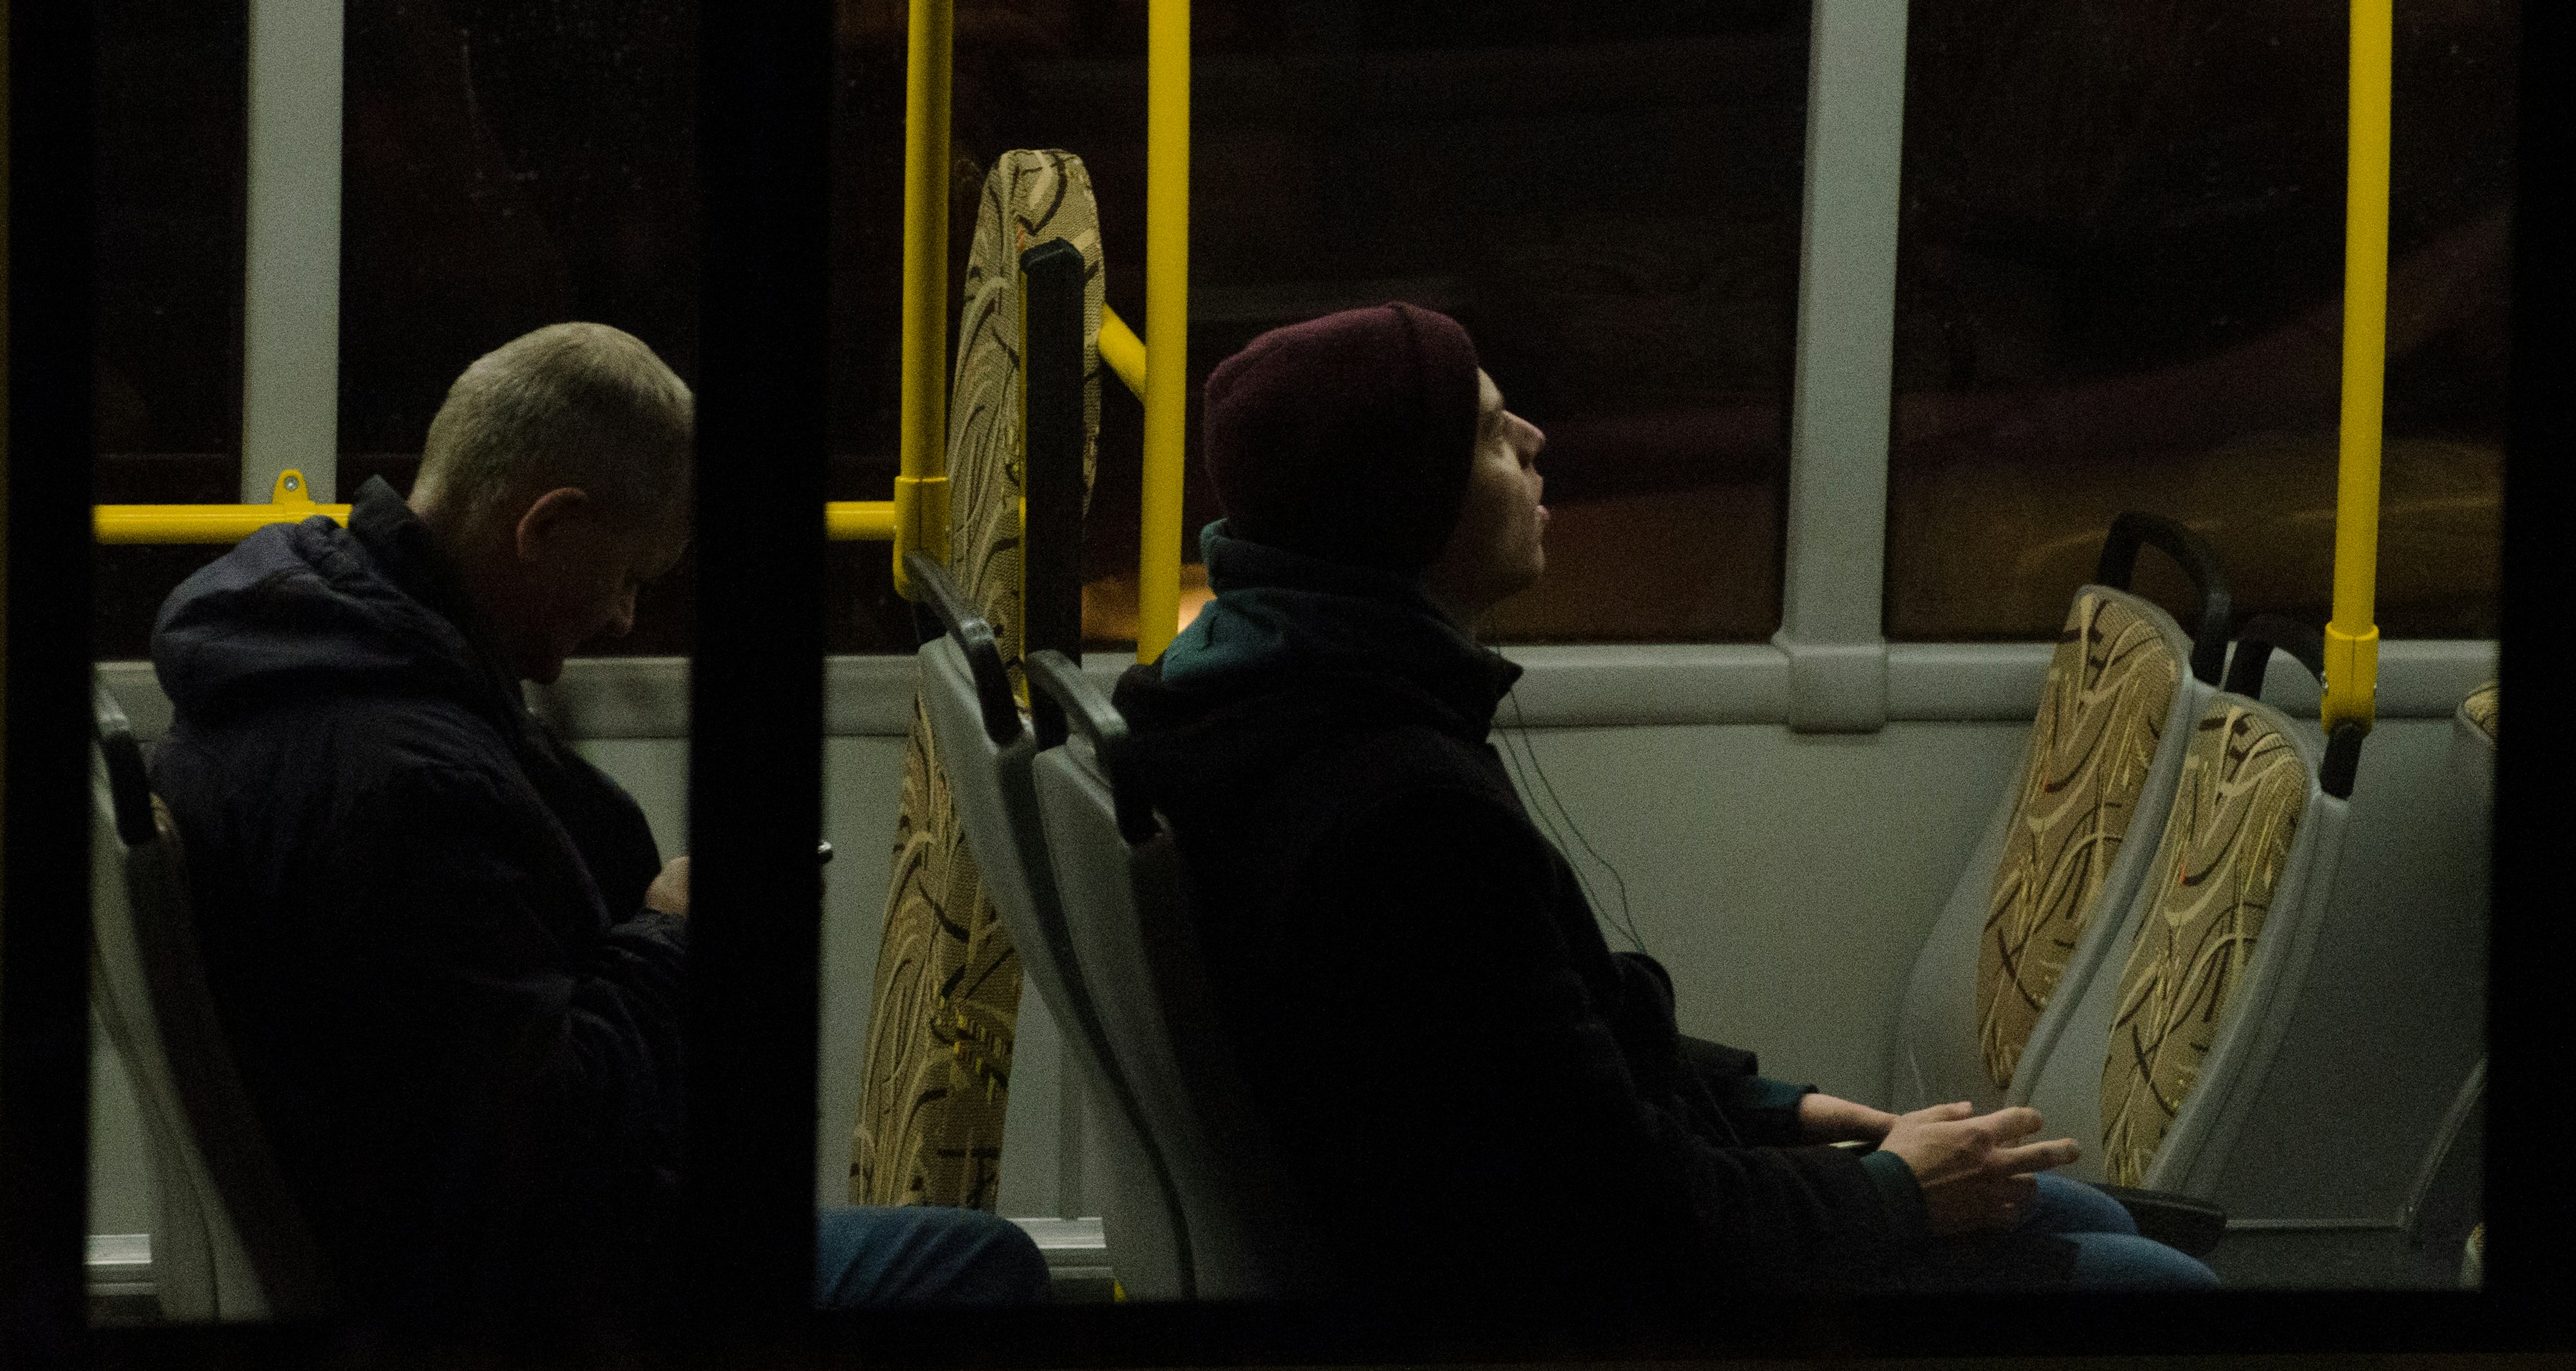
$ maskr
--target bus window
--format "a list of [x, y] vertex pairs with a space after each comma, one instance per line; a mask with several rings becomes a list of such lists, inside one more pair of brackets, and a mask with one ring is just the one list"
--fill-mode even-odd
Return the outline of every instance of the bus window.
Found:
[[[244, 71], [246, 4], [143, 0], [99, 12], [96, 48], [96, 92], [95, 499], [115, 503], [230, 503], [238, 498], [241, 374], [238, 318], [243, 282]], [[95, 549], [92, 639], [101, 657], [142, 657], [155, 611], [170, 589], [223, 548], [119, 546]]]
[[[353, 7], [346, 21], [338, 497], [346, 501], [372, 475], [408, 492], [432, 417], [463, 364], [531, 329], [569, 318], [604, 322], [636, 334], [688, 381], [696, 381], [698, 271], [695, 164], [696, 7], [673, 0], [546, 7], [454, 0], [446, 5]], [[632, 634], [594, 641], [586, 651], [620, 656], [687, 652], [691, 578], [686, 560], [641, 597]]]
[[[1487, 624], [1497, 641], [1761, 641], [1776, 629], [1807, 72], [1808, 7], [1783, 3], [1598, 5], [1545, 0], [1469, 6], [1203, 0], [1193, 8], [1192, 395], [1215, 365], [1263, 330], [1345, 307], [1403, 299], [1460, 317], [1512, 407], [1548, 431], [1551, 575]], [[1134, 0], [1009, 4], [965, 1], [957, 10], [950, 274], [961, 276], [983, 171], [1007, 148], [1067, 148], [1085, 159], [1099, 200], [1110, 307], [1144, 324], [1144, 6]], [[861, 434], [892, 474], [900, 284], [882, 265], [898, 260], [905, 6], [844, 5], [836, 269], [835, 437]], [[1140, 405], [1113, 381], [1103, 396], [1101, 460], [1086, 532], [1085, 635], [1100, 649], [1134, 640]], [[1196, 533], [1219, 512], [1195, 453], [1194, 427], [1183, 523], [1185, 583], [1201, 583]]]
[[[2240, 607], [2324, 620], [2330, 591], [2339, 389], [2348, 12], [2340, 2], [2243, 8], [2199, 0], [2115, 8], [1930, 0], [1913, 7], [1909, 37], [1885, 628], [1891, 639], [2044, 638], [2056, 632], [2068, 591], [2087, 577], [2102, 527], [2119, 509], [2154, 509], [2200, 528], [2226, 558]], [[2387, 637], [2494, 637], [2498, 597], [2514, 37], [2509, 6], [2461, 0], [2401, 9], [2397, 22], [2386, 429], [2377, 620]], [[2182, 581], [2164, 565], [2142, 566], [2142, 591], [2180, 607]]]

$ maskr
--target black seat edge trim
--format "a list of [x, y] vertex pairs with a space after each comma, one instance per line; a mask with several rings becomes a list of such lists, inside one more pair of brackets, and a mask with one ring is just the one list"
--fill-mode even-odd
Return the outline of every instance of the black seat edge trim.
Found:
[[2150, 512], [2130, 511], [2118, 515], [2107, 532], [2095, 574], [2095, 583], [2123, 590], [2129, 590], [2140, 546], [2152, 544], [2170, 555], [2192, 579], [2201, 597], [2199, 618], [2194, 630], [2191, 665], [2194, 675], [2209, 685], [2218, 685], [2232, 628], [2233, 605], [2229, 583], [2219, 556], [2207, 539], [2177, 520]]
[[2338, 799], [2350, 799], [2353, 790], [2361, 747], [2369, 730], [2358, 722], [2347, 722], [2337, 726], [2330, 737], [2319, 781], [2324, 792]]
[[156, 835], [148, 779], [139, 743], [134, 736], [129, 719], [103, 679], [93, 674], [94, 733], [107, 764], [115, 823], [120, 838], [129, 849], [151, 843]]
[[1132, 845], [1141, 845], [1155, 838], [1159, 827], [1150, 804], [1129, 772], [1129, 731], [1123, 717], [1083, 675], [1078, 664], [1052, 648], [1032, 654], [1025, 663], [1032, 686], [1061, 707], [1067, 724], [1090, 740], [1111, 789], [1120, 833]]
[[989, 623], [971, 605], [942, 565], [916, 549], [905, 554], [905, 570], [915, 586], [921, 589], [920, 603], [928, 605], [945, 633], [956, 642], [966, 657], [975, 685], [986, 734], [998, 746], [1008, 746], [1020, 737], [1024, 728], [997, 640]]

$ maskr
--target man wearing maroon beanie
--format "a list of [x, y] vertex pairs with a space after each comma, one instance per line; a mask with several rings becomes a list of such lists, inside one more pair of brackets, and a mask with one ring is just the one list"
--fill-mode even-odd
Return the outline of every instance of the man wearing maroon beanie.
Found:
[[[1757, 1075], [1754, 1055], [1677, 1034], [1669, 976], [1649, 956], [1609, 951], [1571, 867], [1530, 822], [1487, 736], [1519, 669], [1473, 639], [1476, 618], [1544, 572], [1541, 432], [1508, 411], [1463, 328], [1443, 314], [1396, 303], [1270, 331], [1215, 369], [1205, 393], [1205, 458], [1226, 516], [1200, 535], [1215, 598], [1161, 658], [1127, 672], [1114, 699], [1132, 729], [1136, 774], [1176, 830], [1225, 1042], [1239, 1066], [1296, 1229], [1275, 1235], [1317, 1295], [1368, 1302], [1577, 1307], [1594, 1315], [1694, 1313], [1756, 1286], [2103, 1280], [2081, 1247], [2128, 1223], [2099, 1193], [2030, 1173], [2074, 1159], [2070, 1140], [2015, 1145], [2040, 1125], [2027, 1108], [1973, 1118], [1963, 1104], [1900, 1117]], [[1877, 1143], [1866, 1155], [1821, 1144]]]

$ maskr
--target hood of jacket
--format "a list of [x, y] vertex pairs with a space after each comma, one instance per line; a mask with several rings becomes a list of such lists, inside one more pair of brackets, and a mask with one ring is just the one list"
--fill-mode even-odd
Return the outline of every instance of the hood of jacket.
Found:
[[1474, 747], [1485, 742], [1497, 706], [1521, 669], [1476, 643], [1438, 611], [1408, 577], [1316, 559], [1233, 536], [1224, 520], [1205, 528], [1200, 539], [1215, 597], [1157, 661], [1131, 669], [1119, 682], [1114, 702], [1131, 725], [1136, 759], [1166, 781], [1184, 763], [1196, 783], [1261, 773], [1333, 736], [1410, 725], [1434, 728]]
[[480, 625], [453, 566], [392, 487], [377, 477], [360, 490], [345, 530], [325, 516], [260, 529], [225, 556], [189, 577], [165, 602], [155, 624], [151, 650], [159, 681], [180, 714], [211, 721], [311, 692], [431, 695], [456, 699], [497, 720], [513, 720], [520, 711], [516, 677]]

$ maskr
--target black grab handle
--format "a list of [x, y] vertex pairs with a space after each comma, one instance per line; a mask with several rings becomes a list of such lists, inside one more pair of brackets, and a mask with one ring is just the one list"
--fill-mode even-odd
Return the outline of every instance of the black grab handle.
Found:
[[[2273, 649], [2287, 651], [2323, 685], [2324, 677], [2322, 633], [2318, 628], [2285, 616], [2268, 613], [2255, 615], [2237, 635], [2235, 655], [2227, 670], [2223, 690], [2259, 701]], [[2328, 737], [2326, 753], [2319, 773], [2319, 785], [2329, 796], [2349, 800], [2357, 772], [2359, 749], [2369, 729], [2360, 723], [2348, 722], [2337, 726]]]
[[927, 606], [942, 630], [956, 642], [965, 655], [976, 686], [979, 708], [988, 737], [998, 746], [1008, 746], [1020, 737], [1023, 727], [1014, 692], [990, 624], [975, 611], [941, 565], [922, 551], [915, 550], [905, 553], [905, 569], [913, 585], [920, 589], [920, 604]]
[[1065, 724], [1091, 741], [1096, 758], [1111, 790], [1118, 828], [1131, 845], [1151, 840], [1159, 830], [1150, 803], [1129, 772], [1129, 728], [1115, 707], [1083, 675], [1080, 666], [1060, 652], [1048, 648], [1029, 654], [1024, 663], [1033, 690], [1058, 706]]
[[2206, 684], [2219, 685], [2232, 626], [2233, 609], [2229, 583], [2217, 553], [2204, 537], [2176, 520], [2141, 510], [2117, 515], [2108, 532], [2096, 567], [2095, 583], [2123, 590], [2129, 589], [2139, 548], [2152, 543], [2173, 558], [2193, 581], [2201, 596], [2200, 614], [2193, 634], [2192, 673]]
[[2281, 614], [2265, 613], [2254, 615], [2236, 635], [2236, 653], [2228, 668], [2222, 688], [2236, 694], [2259, 700], [2273, 648], [2288, 652], [2322, 682], [2323, 674], [2322, 635], [2319, 629]]

